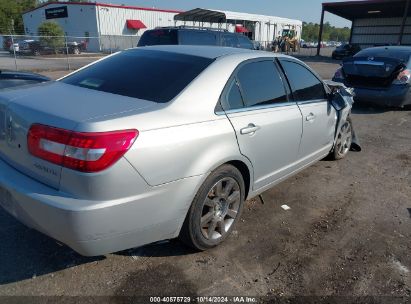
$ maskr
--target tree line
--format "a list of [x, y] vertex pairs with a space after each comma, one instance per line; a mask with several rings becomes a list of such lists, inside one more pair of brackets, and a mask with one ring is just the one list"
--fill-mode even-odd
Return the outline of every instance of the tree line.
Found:
[[[323, 28], [323, 32], [322, 41], [348, 41], [350, 37], [350, 27], [339, 28], [332, 26], [329, 22], [325, 22]], [[306, 41], [314, 41], [314, 42], [318, 41], [320, 28], [320, 25], [315, 23], [309, 22], [311, 23], [303, 22], [302, 38]]]

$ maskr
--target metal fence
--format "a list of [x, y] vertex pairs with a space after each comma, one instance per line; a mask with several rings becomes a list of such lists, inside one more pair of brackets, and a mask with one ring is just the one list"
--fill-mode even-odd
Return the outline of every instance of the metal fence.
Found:
[[[127, 36], [105, 35], [98, 37], [84, 37], [62, 36], [55, 37], [45, 36], [11, 35], [0, 35], [0, 70], [9, 70], [32, 71], [40, 72], [45, 71], [53, 71], [74, 70], [112, 53], [129, 48], [136, 47], [140, 38], [139, 36]], [[262, 41], [255, 45], [263, 50], [272, 52], [276, 51], [294, 56], [307, 57], [316, 55], [316, 48], [289, 47], [281, 50], [274, 48], [271, 41]], [[331, 56], [332, 49], [322, 49], [322, 55]]]
[[55, 70], [73, 70], [83, 66], [95, 60], [112, 53], [129, 48], [136, 47], [140, 37], [139, 36], [125, 35], [120, 36], [112, 35], [105, 35], [98, 37], [49, 36], [11, 35], [0, 35], [0, 70], [28, 70], [32, 71]]
[[[283, 47], [281, 50], [280, 47], [275, 47], [271, 41], [262, 41], [264, 42], [259, 42], [261, 46], [261, 49], [267, 51], [280, 53], [298, 57], [310, 57], [317, 56], [317, 47], [309, 46], [305, 45], [305, 46], [298, 45], [294, 48], [289, 46], [287, 47]], [[322, 47], [320, 53], [321, 56], [326, 57], [331, 57], [332, 53], [335, 48], [336, 47]]]

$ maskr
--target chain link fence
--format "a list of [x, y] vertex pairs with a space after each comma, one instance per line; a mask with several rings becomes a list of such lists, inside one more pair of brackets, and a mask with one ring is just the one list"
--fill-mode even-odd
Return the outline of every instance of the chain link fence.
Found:
[[[259, 43], [259, 48], [262, 50], [279, 53], [293, 56], [298, 57], [312, 57], [317, 56], [317, 47], [305, 44], [300, 45], [300, 44], [294, 46], [290, 45], [284, 45], [281, 47], [275, 44], [271, 41], [264, 41]], [[332, 46], [323, 46], [321, 48], [320, 55], [324, 57], [331, 57], [332, 53], [336, 48]]]
[[[47, 71], [68, 71], [75, 70], [103, 57], [109, 54], [126, 49], [136, 47], [140, 38], [139, 36], [115, 35], [103, 35], [99, 37], [73, 36], [41, 36], [19, 35], [0, 35], [0, 70], [9, 70], [32, 71], [38, 72]], [[299, 45], [289, 45], [281, 47], [274, 45], [272, 41], [254, 42], [255, 48], [262, 50], [281, 53], [299, 57], [308, 57], [315, 56], [317, 52], [317, 48], [313, 47], [304, 48]], [[334, 48], [321, 48], [321, 55], [331, 57], [331, 53]]]
[[0, 35], [0, 69], [9, 70], [26, 70], [33, 71], [56, 70], [74, 70], [105, 56], [112, 53], [126, 49], [136, 47], [140, 38], [139, 36], [125, 35], [120, 36], [112, 35], [104, 35], [100, 37], [47, 36], [17, 35]]

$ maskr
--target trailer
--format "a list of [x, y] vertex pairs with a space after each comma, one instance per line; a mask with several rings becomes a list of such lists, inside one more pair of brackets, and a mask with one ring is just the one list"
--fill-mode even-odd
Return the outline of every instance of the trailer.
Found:
[[174, 18], [176, 25], [184, 25], [189, 22], [195, 26], [202, 27], [212, 27], [223, 28], [233, 32], [243, 33], [251, 39], [259, 42], [263, 44], [269, 44], [277, 37], [281, 36], [282, 37], [286, 36], [297, 40], [301, 40], [302, 26], [302, 21], [273, 16], [252, 14], [237, 12], [217, 10], [213, 10], [201, 8], [194, 9], [174, 15]]

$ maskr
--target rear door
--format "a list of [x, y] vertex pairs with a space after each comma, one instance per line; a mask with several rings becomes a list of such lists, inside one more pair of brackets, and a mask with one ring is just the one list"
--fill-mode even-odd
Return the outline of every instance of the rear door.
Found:
[[218, 43], [218, 38], [216, 33], [211, 31], [201, 30], [180, 30], [179, 33], [179, 44], [184, 45], [207, 45], [216, 46]]
[[221, 45], [227, 47], [231, 47], [238, 48], [239, 46], [239, 42], [236, 35], [234, 34], [228, 33], [224, 33], [222, 34], [221, 35]]
[[249, 38], [248, 38], [243, 35], [238, 35], [239, 46], [240, 48], [249, 49], [254, 49], [253, 43], [251, 42]]
[[297, 103], [303, 116], [303, 134], [298, 159], [309, 162], [327, 153], [331, 150], [333, 143], [337, 118], [335, 110], [330, 104], [328, 100], [324, 85], [309, 69], [300, 63], [289, 59], [279, 59], [284, 70], [292, 91], [293, 98]]
[[275, 62], [271, 59], [248, 61], [239, 67], [228, 84], [222, 96], [222, 106], [227, 116], [230, 120], [235, 130], [240, 150], [252, 163], [254, 171], [254, 189], [258, 189], [271, 183], [293, 171], [293, 165], [297, 158], [302, 132], [301, 114], [295, 102], [289, 101], [285, 85]]

